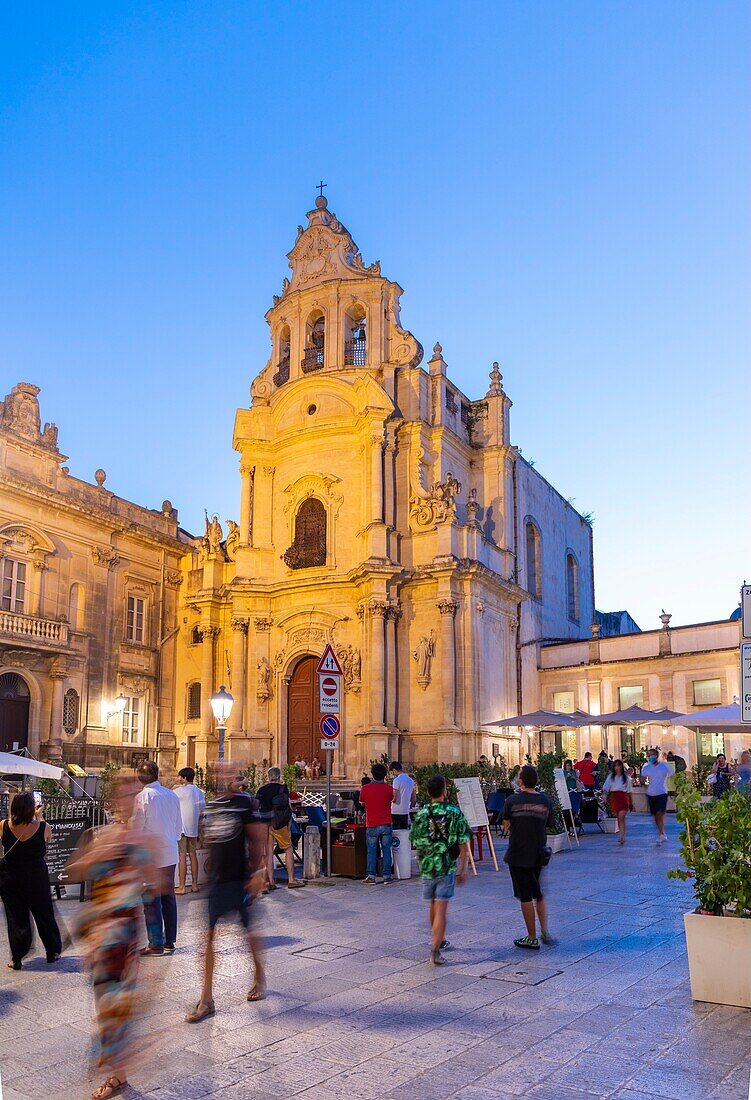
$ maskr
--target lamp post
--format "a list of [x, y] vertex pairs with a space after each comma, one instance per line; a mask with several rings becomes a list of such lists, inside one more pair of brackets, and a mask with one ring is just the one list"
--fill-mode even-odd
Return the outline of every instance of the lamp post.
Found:
[[217, 730], [219, 738], [218, 749], [219, 762], [224, 760], [225, 735], [226, 726], [234, 701], [233, 697], [226, 689], [224, 685], [220, 685], [219, 690], [211, 696], [210, 703], [217, 725]]
[[126, 708], [128, 701], [126, 697], [121, 693], [114, 699], [114, 709], [107, 714], [108, 719], [116, 714], [122, 715]]

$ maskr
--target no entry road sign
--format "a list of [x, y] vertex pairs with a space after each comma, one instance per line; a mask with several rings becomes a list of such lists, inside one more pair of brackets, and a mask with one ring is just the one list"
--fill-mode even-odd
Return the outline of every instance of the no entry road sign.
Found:
[[341, 681], [340, 677], [326, 674], [319, 674], [319, 709], [322, 714], [338, 714], [340, 711], [340, 685]]

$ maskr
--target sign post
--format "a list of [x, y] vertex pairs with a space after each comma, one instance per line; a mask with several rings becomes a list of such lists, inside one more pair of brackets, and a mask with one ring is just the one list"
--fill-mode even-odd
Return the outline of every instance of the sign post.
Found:
[[745, 723], [751, 723], [751, 642], [743, 642], [740, 647], [741, 673], [741, 721]]
[[327, 644], [316, 670], [318, 675], [319, 689], [319, 709], [322, 715], [320, 720], [321, 748], [326, 754], [326, 873], [329, 878], [331, 874], [332, 854], [331, 814], [332, 810], [331, 787], [333, 751], [338, 748], [341, 725], [339, 716], [340, 707], [342, 668], [331, 644]]
[[751, 639], [751, 585], [743, 584], [741, 591], [742, 627], [742, 638], [746, 640]]

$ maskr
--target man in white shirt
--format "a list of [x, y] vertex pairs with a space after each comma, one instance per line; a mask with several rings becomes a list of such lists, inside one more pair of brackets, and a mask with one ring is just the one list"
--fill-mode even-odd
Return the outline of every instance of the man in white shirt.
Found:
[[158, 782], [159, 769], [155, 762], [147, 761], [139, 766], [137, 776], [143, 788], [136, 797], [133, 818], [133, 827], [153, 837], [155, 844], [155, 862], [160, 871], [161, 883], [156, 893], [143, 903], [149, 944], [140, 953], [146, 956], [160, 956], [174, 953], [177, 930], [177, 907], [174, 882], [175, 869], [178, 862], [178, 847], [183, 827], [180, 802], [176, 794]]
[[651, 747], [648, 751], [648, 761], [641, 769], [641, 777], [647, 780], [647, 797], [650, 813], [653, 815], [658, 832], [657, 844], [660, 845], [666, 841], [667, 837], [664, 831], [664, 823], [668, 797], [668, 781], [671, 771], [667, 763], [659, 760], [659, 751]]
[[393, 800], [391, 805], [392, 825], [393, 829], [410, 829], [410, 811], [416, 801], [416, 788], [414, 780], [404, 772], [400, 761], [393, 761], [390, 765], [391, 784], [393, 788]]
[[205, 793], [194, 785], [195, 771], [190, 767], [185, 767], [178, 772], [178, 785], [173, 789], [180, 802], [182, 821], [182, 835], [179, 842], [179, 886], [176, 893], [181, 895], [185, 893], [187, 861], [189, 855], [191, 870], [191, 892], [198, 893], [198, 862], [197, 851], [201, 817], [206, 808]]

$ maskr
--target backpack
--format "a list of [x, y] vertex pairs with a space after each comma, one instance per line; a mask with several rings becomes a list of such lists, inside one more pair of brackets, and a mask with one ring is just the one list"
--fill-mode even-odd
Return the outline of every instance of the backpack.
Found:
[[292, 816], [292, 812], [289, 797], [289, 790], [285, 784], [280, 791], [276, 794], [272, 800], [272, 826], [274, 830], [282, 829], [290, 823]]

